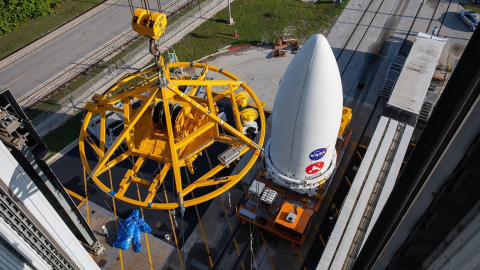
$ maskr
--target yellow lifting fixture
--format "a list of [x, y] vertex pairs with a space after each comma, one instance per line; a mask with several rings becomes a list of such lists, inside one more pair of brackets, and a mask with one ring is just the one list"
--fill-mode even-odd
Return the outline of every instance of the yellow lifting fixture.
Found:
[[148, 10], [141, 8], [135, 9], [135, 11], [131, 21], [132, 29], [141, 35], [152, 38], [152, 39], [157, 40], [164, 34], [167, 22], [166, 15], [158, 12], [153, 12], [153, 13]]
[[150, 8], [148, 0], [142, 0], [142, 8], [138, 8], [134, 10], [132, 0], [129, 0], [129, 5], [132, 15], [131, 24], [134, 31], [146, 37], [150, 38], [150, 51], [153, 55], [158, 56], [159, 54], [158, 44], [157, 42], [160, 37], [165, 33], [167, 22], [167, 16], [161, 12], [161, 7], [160, 2], [161, 1], [157, 0], [158, 8], [159, 12], [152, 12]]
[[[157, 58], [156, 65], [133, 74], [126, 74], [113, 86], [101, 95], [94, 95], [85, 107], [86, 113], [80, 132], [79, 147], [82, 162], [91, 180], [102, 190], [117, 199], [136, 206], [154, 209], [180, 209], [183, 215], [185, 207], [192, 206], [214, 198], [231, 188], [243, 178], [262, 154], [265, 132], [264, 102], [260, 101], [250, 87], [233, 74], [220, 68], [203, 63], [173, 62], [166, 65], [156, 46], [152, 52]], [[158, 12], [151, 12], [146, 0], [142, 2], [143, 9], [133, 10], [133, 6], [129, 0], [132, 16], [132, 26], [134, 30], [143, 35], [151, 38], [151, 47], [164, 31], [166, 24], [166, 16]], [[231, 174], [222, 171], [232, 163], [237, 161], [248, 152], [252, 152], [244, 166]], [[162, 186], [168, 186], [176, 200], [165, 202], [158, 200], [156, 194]], [[109, 117], [113, 114], [123, 121], [123, 130], [114, 136], [111, 131]], [[136, 193], [130, 197], [128, 190], [132, 183], [138, 184], [146, 195], [143, 200], [139, 199]], [[195, 166], [195, 161], [204, 153], [211, 170], [198, 170]], [[107, 175], [111, 172], [117, 175], [120, 170], [123, 176], [114, 187], [110, 189]], [[142, 170], [145, 164], [153, 162], [157, 169], [148, 180]], [[200, 69], [199, 75], [194, 77], [173, 71], [187, 67], [191, 70]], [[207, 149], [214, 145], [222, 151], [217, 159], [209, 157]], [[228, 122], [218, 103], [222, 103], [222, 109], [231, 108], [232, 120]], [[98, 141], [91, 137], [92, 122], [96, 126]], [[99, 160], [93, 162], [87, 158], [87, 154], [94, 152]], [[189, 196], [193, 191], [203, 189], [201, 196]], [[195, 180], [191, 183], [185, 173], [193, 174]], [[219, 79], [206, 78], [208, 73], [216, 73], [214, 77]], [[125, 173], [125, 163], [130, 164]], [[181, 167], [188, 168], [182, 173]]]
[[[80, 132], [79, 145], [81, 158], [91, 180], [103, 191], [120, 200], [133, 205], [155, 209], [171, 209], [188, 207], [207, 201], [223, 193], [240, 181], [252, 167], [263, 150], [265, 132], [264, 103], [259, 100], [249, 86], [239, 78], [225, 70], [207, 64], [199, 63], [177, 62], [164, 65], [161, 56], [158, 65], [134, 74], [127, 74], [102, 95], [95, 95], [85, 108], [87, 112]], [[123, 129], [107, 150], [105, 142], [108, 128], [107, 119], [108, 112], [113, 112], [124, 117]], [[127, 159], [131, 159], [130, 166], [115, 189], [110, 189], [104, 175]], [[164, 182], [174, 189], [177, 200], [169, 203], [163, 203], [155, 200], [155, 195]], [[253, 152], [243, 168], [228, 176], [222, 176], [222, 170], [248, 152]], [[202, 153], [206, 154], [210, 162], [214, 163], [210, 171], [202, 175], [196, 175], [194, 163]], [[100, 115], [100, 133], [98, 144], [87, 132], [89, 124], [94, 115]], [[146, 179], [142, 177], [141, 167], [149, 160], [159, 164], [158, 170], [153, 179]], [[146, 188], [148, 194], [144, 200], [138, 200], [136, 195], [128, 198], [128, 188], [133, 182]], [[233, 116], [232, 125], [220, 117], [218, 102], [228, 102]], [[170, 74], [170, 70], [180, 67], [202, 69], [197, 77]], [[218, 160], [208, 156], [207, 148], [214, 144], [221, 145], [225, 151], [218, 156]], [[255, 142], [251, 127], [245, 128], [245, 124], [258, 118], [260, 128]], [[216, 188], [202, 196], [189, 199], [184, 199], [194, 190], [205, 188], [210, 191], [212, 187]], [[199, 176], [190, 185], [182, 175], [180, 167], [186, 167], [191, 175]], [[86, 153], [93, 150], [98, 157], [98, 161], [92, 169]], [[225, 76], [220, 80], [206, 80], [207, 73], [216, 73]], [[246, 95], [252, 100], [252, 104], [243, 102]], [[173, 179], [166, 178], [169, 171], [173, 171]], [[203, 96], [197, 94], [201, 89]], [[134, 103], [140, 104], [136, 109]]]

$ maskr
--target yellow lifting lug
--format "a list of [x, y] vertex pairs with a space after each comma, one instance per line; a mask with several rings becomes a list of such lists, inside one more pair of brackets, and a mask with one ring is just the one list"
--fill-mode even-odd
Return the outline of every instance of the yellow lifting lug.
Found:
[[250, 122], [251, 121], [255, 121], [258, 117], [258, 112], [256, 109], [250, 108], [246, 108], [248, 109], [245, 109], [240, 112], [240, 116], [242, 123]]
[[132, 29], [141, 35], [152, 38], [152, 39], [157, 40], [164, 34], [167, 23], [166, 15], [158, 12], [151, 12], [148, 10], [139, 8], [135, 10], [135, 11], [131, 21]]
[[250, 97], [247, 92], [240, 92], [236, 94], [235, 95], [235, 101], [238, 105], [242, 107], [246, 107], [250, 98]]
[[100, 113], [100, 109], [99, 111], [100, 106], [96, 103], [92, 102], [88, 102], [85, 106], [85, 109], [90, 112], [95, 112]]
[[341, 124], [338, 136], [342, 136], [344, 132], [344, 131], [349, 124], [352, 117], [352, 111], [350, 108], [344, 107], [343, 106], [342, 115]]

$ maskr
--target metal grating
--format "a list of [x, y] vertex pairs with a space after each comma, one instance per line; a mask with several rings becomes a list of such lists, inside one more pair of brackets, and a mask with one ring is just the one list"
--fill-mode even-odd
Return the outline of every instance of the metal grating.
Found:
[[423, 33], [419, 33], [399, 76], [388, 101], [388, 105], [396, 107], [415, 114], [419, 114], [429, 87], [440, 56], [446, 40]]

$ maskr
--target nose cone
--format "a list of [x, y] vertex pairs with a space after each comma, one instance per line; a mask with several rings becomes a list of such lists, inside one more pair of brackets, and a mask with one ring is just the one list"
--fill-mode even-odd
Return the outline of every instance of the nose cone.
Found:
[[326, 171], [331, 165], [335, 166], [334, 154], [336, 142], [341, 121], [343, 100], [342, 84], [337, 64], [331, 48], [325, 37], [317, 34], [311, 37], [301, 48], [288, 67], [280, 83], [274, 105], [272, 117], [272, 135], [270, 139], [270, 157], [272, 164], [282, 175], [299, 180], [312, 179]]

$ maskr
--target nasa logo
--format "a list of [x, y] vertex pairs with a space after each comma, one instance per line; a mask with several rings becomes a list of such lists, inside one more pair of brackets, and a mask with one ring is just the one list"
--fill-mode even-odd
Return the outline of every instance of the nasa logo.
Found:
[[322, 158], [325, 155], [328, 148], [328, 147], [326, 148], [322, 148], [315, 150], [309, 154], [309, 158], [312, 160], [318, 160]]
[[309, 174], [315, 174], [319, 172], [323, 168], [324, 164], [324, 162], [317, 162], [308, 166], [305, 171]]

